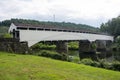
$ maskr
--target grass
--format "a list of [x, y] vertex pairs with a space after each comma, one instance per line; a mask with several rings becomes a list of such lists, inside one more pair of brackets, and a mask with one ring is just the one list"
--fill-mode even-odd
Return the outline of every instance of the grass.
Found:
[[45, 58], [36, 56], [28, 55], [21, 55], [8, 53], [2, 52], [0, 52], [0, 80], [120, 80], [120, 72], [119, 72], [108, 70], [97, 68], [92, 67], [80, 64], [78, 64], [67, 62], [55, 60], [53, 60], [49, 58]]

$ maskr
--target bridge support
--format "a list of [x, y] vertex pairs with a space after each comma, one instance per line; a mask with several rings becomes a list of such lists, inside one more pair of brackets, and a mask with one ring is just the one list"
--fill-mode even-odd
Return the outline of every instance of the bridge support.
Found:
[[98, 54], [98, 58], [105, 58], [113, 56], [112, 55], [112, 49], [109, 47], [112, 45], [112, 41], [108, 40], [97, 40], [95, 41], [97, 48], [97, 52], [100, 52], [100, 54]]
[[94, 60], [97, 60], [96, 53], [95, 45], [94, 47], [93, 44], [95, 42], [91, 42], [87, 40], [80, 40], [79, 43], [79, 55], [80, 59], [86, 58], [90, 58]]
[[[112, 43], [112, 41], [108, 40], [97, 40], [94, 42], [90, 42], [87, 40], [80, 40], [79, 43], [79, 55], [80, 59], [87, 58], [91, 58], [93, 60], [97, 60], [103, 58], [101, 59], [106, 58], [113, 56], [112, 55], [112, 49], [110, 47]], [[98, 52], [99, 52], [99, 54], [95, 53]]]
[[68, 53], [68, 49], [67, 42], [62, 41], [58, 41], [56, 44], [56, 51], [59, 53], [63, 53], [67, 54]]
[[61, 41], [60, 41], [56, 43], [56, 51], [61, 54], [62, 54], [62, 60], [67, 60], [68, 58], [68, 49], [67, 42]]

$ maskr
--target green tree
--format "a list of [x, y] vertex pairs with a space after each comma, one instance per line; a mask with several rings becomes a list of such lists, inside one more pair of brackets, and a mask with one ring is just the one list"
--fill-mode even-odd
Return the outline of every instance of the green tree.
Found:
[[115, 39], [116, 47], [119, 48], [120, 48], [120, 36], [119, 36]]
[[108, 22], [104, 24], [102, 23], [100, 27], [100, 30], [104, 32], [106, 32], [110, 34], [115, 36], [116, 37], [120, 35], [120, 16], [116, 17], [118, 18], [113, 18], [113, 19], [108, 21]]

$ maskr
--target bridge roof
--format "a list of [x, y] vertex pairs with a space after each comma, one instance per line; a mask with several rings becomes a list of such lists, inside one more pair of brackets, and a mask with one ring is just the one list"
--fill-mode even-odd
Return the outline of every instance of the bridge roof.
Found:
[[[19, 23], [14, 23], [15, 26], [23, 28], [23, 27], [26, 28], [37, 28], [50, 29], [63, 30], [70, 30], [75, 31], [79, 29], [72, 28], [71, 27], [67, 28], [68, 27], [55, 26], [54, 24], [52, 25], [41, 24], [39, 25], [33, 24], [35, 25], [31, 24], [19, 24], [21, 23], [17, 24]], [[86, 31], [87, 32], [86, 30], [82, 30], [82, 31]], [[81, 30], [79, 30], [79, 31], [80, 31]]]
[[54, 28], [54, 26], [47, 26], [40, 24], [42, 25], [38, 25], [26, 24], [16, 23], [12, 23], [18, 27], [22, 27], [29, 28]]
[[42, 29], [46, 30], [59, 31], [73, 32], [87, 33], [98, 34], [104, 34], [106, 33], [95, 32], [87, 30], [80, 29], [76, 29], [71, 27], [67, 28], [69, 27], [66, 27], [54, 26], [54, 24], [52, 25], [47, 25], [43, 24], [37, 25], [29, 24], [25, 24], [21, 23], [23, 24], [19, 23], [12, 23], [19, 29], [26, 28], [27, 30], [27, 28], [31, 29], [35, 29], [42, 30]]

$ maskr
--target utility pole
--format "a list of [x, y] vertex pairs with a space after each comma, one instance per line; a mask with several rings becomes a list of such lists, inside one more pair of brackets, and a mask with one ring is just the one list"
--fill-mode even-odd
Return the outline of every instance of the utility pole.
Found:
[[55, 13], [53, 16], [53, 22], [55, 22]]
[[53, 25], [55, 28], [55, 13], [53, 16]]

